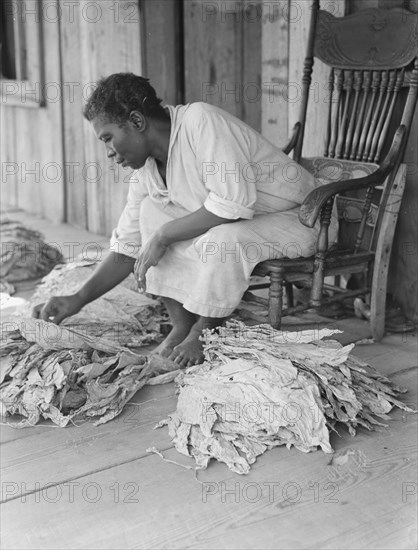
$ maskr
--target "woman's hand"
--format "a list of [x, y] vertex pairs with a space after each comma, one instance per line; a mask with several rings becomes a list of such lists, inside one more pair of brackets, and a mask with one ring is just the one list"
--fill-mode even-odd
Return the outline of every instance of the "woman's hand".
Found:
[[151, 266], [157, 265], [170, 245], [177, 242], [192, 239], [203, 234], [210, 229], [221, 224], [234, 222], [239, 220], [233, 219], [226, 219], [218, 216], [210, 212], [203, 206], [196, 211], [181, 218], [168, 222], [160, 227], [153, 235], [143, 248], [135, 265], [134, 273], [140, 289], [145, 291], [146, 283], [145, 279], [146, 273]]
[[77, 295], [72, 295], [68, 296], [59, 296], [53, 297], [45, 304], [39, 304], [33, 308], [32, 313], [33, 317], [58, 324], [60, 324], [62, 320], [79, 312], [83, 305]]
[[134, 272], [139, 288], [144, 292], [146, 289], [146, 274], [149, 268], [157, 265], [166, 252], [168, 245], [164, 243], [160, 234], [156, 232], [144, 246], [141, 251], [135, 265]]

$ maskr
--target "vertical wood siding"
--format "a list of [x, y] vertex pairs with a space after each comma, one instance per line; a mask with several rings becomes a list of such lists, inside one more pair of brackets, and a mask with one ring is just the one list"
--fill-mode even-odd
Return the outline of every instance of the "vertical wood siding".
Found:
[[[42, 89], [51, 98], [46, 107], [28, 107], [23, 103], [10, 106], [7, 96], [1, 103], [2, 181], [2, 202], [7, 205], [15, 206], [47, 217], [56, 223], [65, 219], [64, 204], [64, 173], [63, 158], [60, 73], [60, 48], [58, 22], [51, 16], [56, 6], [56, 0], [52, 0], [49, 4], [50, 8], [49, 15], [45, 18], [42, 13], [38, 16], [31, 12], [34, 6], [29, 3], [23, 4], [29, 9], [17, 12], [17, 16], [28, 23], [25, 27], [27, 32], [26, 39], [28, 49], [38, 47], [36, 33], [37, 25], [41, 25], [44, 48], [44, 61], [45, 81], [41, 82], [37, 77], [34, 81], [33, 75], [37, 73], [37, 67], [32, 66], [28, 67], [28, 76], [31, 82], [23, 83], [22, 88], [35, 93], [38, 98]], [[13, 176], [9, 175], [11, 168], [15, 172]]]
[[[206, 2], [198, 0], [119, 0], [119, 2], [102, 2], [100, 14], [75, 7], [71, 18], [69, 9], [63, 9], [59, 21], [43, 20], [45, 75], [46, 83], [56, 84], [61, 91], [62, 101], [48, 100], [45, 108], [11, 107], [2, 103], [1, 108], [2, 201], [45, 216], [53, 221], [64, 221], [106, 235], [110, 234], [124, 205], [128, 186], [128, 171], [110, 169], [103, 145], [97, 141], [81, 112], [90, 84], [113, 72], [131, 71], [149, 77], [165, 103], [204, 101], [220, 106], [248, 123], [281, 148], [285, 144], [299, 113], [302, 72], [310, 14], [310, 1], [280, 0], [274, 3], [257, 0]], [[418, 160], [417, 155], [418, 126], [416, 122], [410, 137], [405, 160], [408, 165], [407, 183], [396, 234], [391, 264], [389, 289], [410, 317], [418, 318], [417, 303], [418, 252], [417, 247]], [[311, 97], [317, 107], [307, 126], [304, 155], [322, 155], [324, 146], [316, 137], [323, 132], [328, 107], [327, 68], [318, 61], [314, 67]], [[370, 7], [403, 7], [418, 12], [418, 0], [322, 0], [322, 6], [336, 15], [355, 12]], [[6, 163], [16, 163], [17, 173], [13, 178], [5, 173]], [[57, 178], [54, 163], [60, 167], [62, 175]]]
[[196, 0], [184, 1], [184, 38], [185, 48], [184, 52], [185, 102], [204, 101], [220, 107], [243, 120], [257, 129], [261, 130], [261, 34], [262, 16], [258, 1], [252, 2], [229, 0], [221, 2], [204, 2]]
[[262, 43], [261, 42], [262, 60], [262, 109], [261, 116], [262, 134], [274, 144], [281, 148], [285, 145], [289, 136], [289, 112], [288, 108], [289, 74], [289, 23], [291, 19], [290, 4], [288, 0], [284, 0], [275, 4], [266, 4], [263, 8]]
[[75, 181], [67, 183], [67, 210], [69, 222], [85, 227], [92, 232], [108, 235], [117, 222], [126, 200], [129, 178], [129, 173], [117, 167], [112, 169], [112, 163], [106, 156], [104, 145], [97, 140], [89, 124], [82, 117], [82, 105], [96, 81], [100, 78], [116, 72], [133, 72], [141, 75], [140, 15], [137, 3], [130, 0], [121, 0], [117, 3], [105, 2], [96, 5], [101, 9], [88, 11], [76, 8], [74, 21], [63, 20], [62, 30], [63, 42], [62, 56], [63, 82], [77, 82], [77, 94], [73, 103], [67, 97], [64, 103], [64, 135], [66, 160], [76, 163]]
[[[401, 306], [406, 315], [418, 323], [418, 198], [418, 108], [416, 108], [410, 136], [408, 142], [404, 160], [408, 168], [407, 172], [406, 185], [399, 215], [390, 265], [389, 290]], [[418, 14], [418, 0], [391, 0], [391, 7], [405, 7], [411, 11]]]

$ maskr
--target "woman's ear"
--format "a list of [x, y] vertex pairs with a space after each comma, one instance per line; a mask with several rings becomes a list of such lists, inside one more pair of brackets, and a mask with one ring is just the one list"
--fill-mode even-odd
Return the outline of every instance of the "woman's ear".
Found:
[[140, 131], [144, 131], [147, 126], [147, 121], [144, 115], [138, 111], [132, 111], [129, 116], [129, 121], [132, 123], [134, 127]]

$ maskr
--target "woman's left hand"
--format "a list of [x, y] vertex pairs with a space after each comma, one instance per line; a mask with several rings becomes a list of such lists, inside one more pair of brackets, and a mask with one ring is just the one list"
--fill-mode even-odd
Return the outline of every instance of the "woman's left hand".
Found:
[[134, 273], [140, 290], [145, 291], [146, 289], [146, 274], [149, 268], [153, 266], [156, 266], [164, 255], [168, 247], [167, 245], [163, 243], [159, 235], [156, 232], [143, 247], [135, 264]]

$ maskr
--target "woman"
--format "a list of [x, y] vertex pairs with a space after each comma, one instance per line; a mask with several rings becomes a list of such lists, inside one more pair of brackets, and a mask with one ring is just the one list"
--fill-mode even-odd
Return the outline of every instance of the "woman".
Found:
[[[306, 256], [313, 254], [318, 230], [305, 228], [298, 220], [298, 209], [304, 198], [316, 185], [313, 177], [250, 127], [219, 108], [203, 103], [164, 107], [147, 79], [128, 73], [120, 73], [101, 80], [85, 106], [84, 115], [91, 123], [97, 138], [104, 142], [108, 156], [118, 164], [135, 169], [131, 180], [126, 206], [112, 235], [109, 254], [82, 288], [73, 296], [55, 297], [34, 309], [35, 316], [58, 323], [114, 287], [134, 270], [140, 288], [151, 294], [161, 296], [168, 310], [173, 327], [169, 335], [156, 351], [185, 367], [202, 362], [203, 356], [200, 338], [203, 328], [215, 328], [235, 309], [249, 284], [251, 273], [257, 263], [269, 258]], [[330, 230], [331, 237], [336, 234], [334, 224]]]

